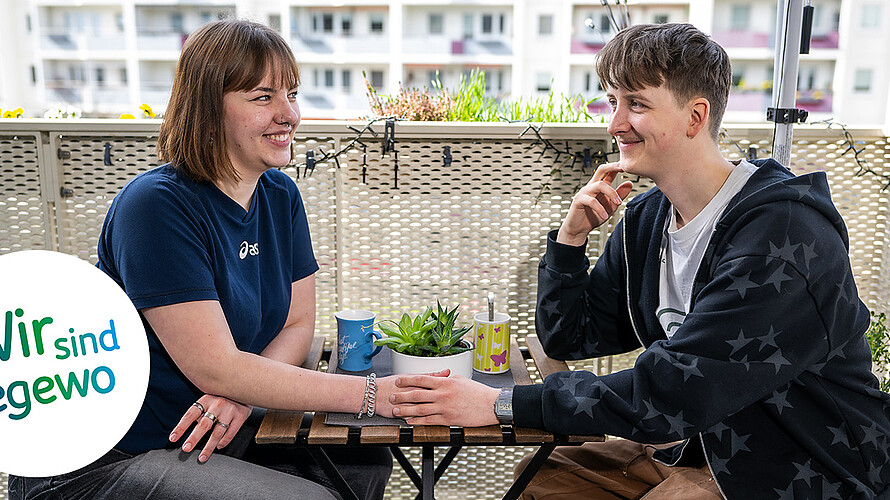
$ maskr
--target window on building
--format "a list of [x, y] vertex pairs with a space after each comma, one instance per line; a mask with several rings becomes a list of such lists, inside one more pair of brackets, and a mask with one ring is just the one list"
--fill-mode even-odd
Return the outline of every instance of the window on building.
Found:
[[334, 26], [334, 21], [333, 14], [329, 13], [324, 13], [326, 14], [322, 14], [322, 31], [325, 33], [332, 33]]
[[506, 17], [504, 14], [500, 14], [499, 17], [499, 32], [500, 34], [504, 34], [506, 29]]
[[[117, 27], [118, 32], [123, 32], [124, 30], [124, 24], [123, 15], [122, 13], [118, 13], [115, 17], [116, 29]], [[29, 32], [30, 30], [30, 23], [29, 24]], [[30, 16], [28, 19], [30, 20]]]
[[281, 30], [281, 18], [280, 14], [268, 14], [268, 26], [274, 30], [280, 32]]
[[345, 69], [341, 71], [341, 85], [344, 91], [348, 93], [351, 88], [351, 70]]
[[499, 71], [496, 73], [497, 85], [497, 90], [501, 93], [504, 89], [504, 75], [503, 71]]
[[854, 92], [861, 93], [867, 93], [871, 92], [873, 71], [869, 68], [858, 68], [854, 74]]
[[95, 82], [98, 87], [103, 87], [105, 82], [105, 67], [95, 67]]
[[444, 30], [444, 17], [442, 13], [431, 13], [429, 15], [428, 22], [429, 34], [442, 34]]
[[733, 87], [738, 87], [742, 82], [744, 78], [744, 72], [739, 68], [735, 68], [732, 73], [731, 79]]
[[472, 39], [474, 34], [474, 18], [473, 14], [468, 13], [463, 15], [463, 39]]
[[666, 14], [657, 14], [653, 16], [653, 23], [656, 24], [664, 24], [668, 23], [670, 17]]
[[206, 24], [212, 21], [213, 17], [212, 13], [209, 11], [202, 11], [200, 14], [201, 24]]
[[746, 4], [735, 4], [731, 6], [730, 17], [730, 29], [734, 31], [744, 31], [749, 29], [750, 23], [750, 5]]
[[[25, 18], [26, 24], [26, 28], [27, 32], [31, 32], [32, 29], [31, 24], [31, 18], [30, 14], [26, 14]], [[118, 13], [118, 18], [122, 19], [122, 15]], [[120, 22], [119, 25], [120, 27]]]
[[352, 34], [352, 16], [347, 14], [342, 16], [341, 21], [341, 34], [348, 36]]
[[33, 65], [31, 65], [30, 68], [31, 81], [32, 85], [37, 83], [37, 78], [36, 67]]
[[371, 14], [370, 21], [370, 31], [373, 33], [384, 33], [384, 21], [383, 14], [379, 13]]
[[546, 14], [538, 16], [538, 34], [543, 36], [552, 35], [553, 33], [553, 15], [549, 14]]
[[428, 75], [429, 87], [431, 88], [435, 88], [435, 82], [437, 81], [438, 77], [438, 70], [430, 70], [429, 72], [428, 70]]
[[384, 86], [384, 75], [382, 70], [371, 70], [370, 73], [370, 85], [376, 89], [382, 89]]
[[314, 15], [312, 16], [311, 25], [311, 31], [314, 32], [318, 32], [320, 28], [319, 27], [319, 22], [318, 15]]
[[536, 73], [536, 90], [539, 92], [550, 92], [551, 88], [552, 77], [550, 73], [542, 72]]
[[870, 29], [880, 28], [880, 22], [882, 15], [882, 4], [866, 4], [862, 6], [860, 22], [861, 28]]
[[320, 87], [320, 73], [318, 69], [313, 69], [313, 86], [317, 88]]
[[334, 70], [330, 69], [326, 69], [324, 72], [324, 86], [328, 88], [334, 88]]
[[586, 93], [591, 91], [592, 76], [590, 71], [584, 73], [584, 80], [583, 89]]
[[490, 14], [482, 14], [482, 28], [481, 32], [484, 34], [491, 34], [493, 30], [493, 16]]
[[127, 69], [126, 67], [121, 67], [119, 75], [120, 81], [123, 85], [128, 83], [128, 76]]
[[175, 32], [184, 32], [184, 25], [183, 14], [180, 12], [174, 12], [170, 14], [170, 23], [171, 29]]
[[600, 21], [598, 27], [601, 33], [607, 33], [611, 32], [611, 18], [606, 14], [600, 15]]

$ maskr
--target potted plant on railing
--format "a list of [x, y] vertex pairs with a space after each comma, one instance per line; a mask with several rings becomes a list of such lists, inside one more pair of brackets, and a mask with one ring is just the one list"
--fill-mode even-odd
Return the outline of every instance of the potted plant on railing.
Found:
[[390, 348], [392, 352], [393, 373], [431, 373], [449, 369], [452, 375], [460, 375], [468, 378], [472, 377], [473, 345], [462, 337], [470, 330], [472, 326], [456, 327], [458, 305], [451, 310], [443, 309], [437, 300], [437, 312], [429, 306], [420, 314], [413, 318], [405, 312], [398, 322], [386, 320], [378, 324], [384, 338], [375, 340], [375, 344]]

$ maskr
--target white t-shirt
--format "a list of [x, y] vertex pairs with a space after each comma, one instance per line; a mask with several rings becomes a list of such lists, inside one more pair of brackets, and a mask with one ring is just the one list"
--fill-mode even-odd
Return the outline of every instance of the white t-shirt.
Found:
[[731, 199], [740, 191], [757, 167], [742, 159], [734, 168], [721, 188], [703, 210], [684, 226], [678, 229], [675, 212], [671, 206], [671, 215], [666, 221], [661, 247], [661, 257], [659, 283], [659, 302], [656, 314], [669, 340], [677, 328], [682, 324], [689, 309], [694, 279], [717, 222]]

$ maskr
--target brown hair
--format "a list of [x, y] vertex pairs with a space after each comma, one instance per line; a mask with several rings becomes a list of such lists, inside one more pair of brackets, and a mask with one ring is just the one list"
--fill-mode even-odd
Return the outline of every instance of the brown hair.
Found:
[[604, 87], [619, 88], [632, 91], [664, 85], [681, 105], [696, 97], [704, 97], [710, 102], [710, 134], [717, 140], [731, 85], [732, 73], [729, 57], [719, 44], [690, 24], [680, 23], [635, 25], [622, 30], [597, 54], [596, 68], [597, 74]]
[[223, 20], [204, 25], [189, 36], [184, 45], [177, 65], [171, 95], [160, 129], [157, 147], [159, 158], [168, 162], [194, 180], [212, 182], [223, 179], [238, 180], [238, 175], [227, 154], [227, 140], [224, 133], [223, 99], [224, 93], [254, 89], [270, 71], [279, 84], [288, 89], [297, 87], [300, 80], [299, 69], [294, 56], [287, 43], [276, 31], [257, 23], [239, 20]]

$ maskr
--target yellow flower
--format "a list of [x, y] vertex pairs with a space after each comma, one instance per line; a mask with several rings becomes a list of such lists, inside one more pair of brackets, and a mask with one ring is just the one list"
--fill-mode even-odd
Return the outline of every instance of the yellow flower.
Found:
[[135, 119], [135, 116], [131, 114], [127, 113], [125, 113], [120, 115], [120, 119]]
[[157, 115], [153, 111], [151, 107], [147, 104], [144, 103], [138, 108], [143, 111], [144, 116], [148, 118], [155, 118]]
[[23, 114], [23, 110], [21, 107], [14, 110], [7, 110], [2, 113], [2, 118], [18, 118], [22, 116]]

